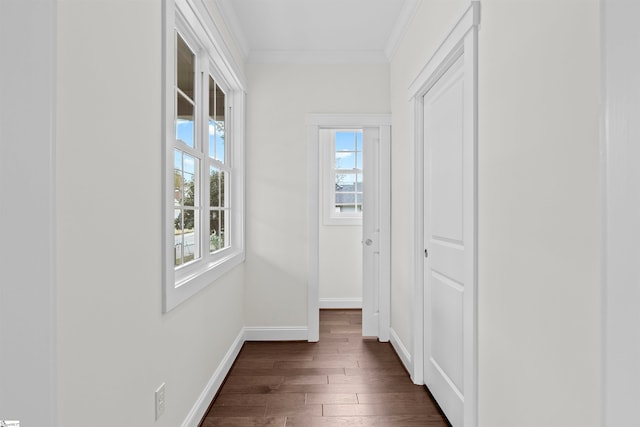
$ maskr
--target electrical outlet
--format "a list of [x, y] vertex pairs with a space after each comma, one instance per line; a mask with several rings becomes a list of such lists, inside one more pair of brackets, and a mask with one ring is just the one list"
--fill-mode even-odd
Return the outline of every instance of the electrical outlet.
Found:
[[159, 388], [155, 392], [155, 419], [158, 420], [163, 414], [165, 410], [165, 383], [162, 383]]

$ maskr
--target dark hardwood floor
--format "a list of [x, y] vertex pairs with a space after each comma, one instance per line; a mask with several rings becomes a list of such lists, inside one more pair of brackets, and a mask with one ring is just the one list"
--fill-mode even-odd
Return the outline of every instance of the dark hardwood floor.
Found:
[[340, 426], [403, 426], [446, 427], [450, 425], [442, 415], [425, 388], [413, 384], [390, 344], [361, 337], [361, 310], [320, 310], [320, 339], [318, 343], [296, 342], [247, 342], [243, 347], [224, 384], [201, 423], [201, 427], [227, 426], [240, 427], [267, 426], [290, 427]]

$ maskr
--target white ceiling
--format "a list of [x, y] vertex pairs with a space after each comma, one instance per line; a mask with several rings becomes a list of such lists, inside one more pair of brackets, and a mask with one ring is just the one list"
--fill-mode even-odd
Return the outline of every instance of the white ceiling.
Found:
[[420, 0], [215, 0], [235, 40], [248, 62], [388, 62], [406, 25], [415, 12]]

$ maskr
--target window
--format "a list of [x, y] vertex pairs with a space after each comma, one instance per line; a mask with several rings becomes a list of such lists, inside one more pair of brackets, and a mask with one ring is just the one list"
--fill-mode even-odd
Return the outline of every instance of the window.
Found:
[[165, 44], [165, 199], [165, 225], [164, 310], [168, 311], [209, 284], [244, 260], [243, 173], [243, 125], [244, 91], [239, 79], [207, 30], [199, 23], [208, 22], [197, 18], [198, 12], [182, 0], [167, 0]]
[[362, 148], [363, 134], [361, 129], [321, 129], [321, 143], [323, 147], [323, 179], [324, 193], [323, 214], [325, 225], [356, 225], [361, 224], [362, 214], [363, 188], [363, 155]]

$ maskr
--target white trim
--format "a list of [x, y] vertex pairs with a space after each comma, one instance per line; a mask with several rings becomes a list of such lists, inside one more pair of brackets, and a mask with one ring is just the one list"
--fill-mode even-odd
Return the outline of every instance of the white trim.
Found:
[[466, 34], [473, 29], [478, 27], [480, 18], [480, 1], [473, 0], [465, 10], [452, 29], [420, 72], [408, 88], [408, 100], [410, 101], [420, 93], [424, 93], [429, 89], [430, 85], [434, 84], [460, 54]]
[[305, 123], [308, 126], [315, 126], [321, 128], [359, 128], [366, 127], [391, 126], [391, 114], [321, 114], [313, 113], [307, 115]]
[[422, 256], [424, 248], [424, 172], [423, 168], [424, 150], [423, 144], [417, 142], [423, 140], [423, 130], [422, 121], [416, 118], [423, 113], [423, 97], [416, 97], [414, 103], [411, 117], [414, 143], [414, 229], [414, 275], [413, 279], [414, 287], [412, 306], [413, 344], [413, 368], [411, 372], [412, 379], [415, 384], [424, 384], [423, 361], [424, 356], [423, 313], [424, 289], [422, 283], [424, 272]]
[[388, 39], [384, 50], [386, 57], [390, 62], [393, 58], [399, 45], [411, 22], [416, 14], [421, 3], [421, 0], [405, 0], [404, 4]]
[[308, 341], [316, 343], [319, 339], [319, 226], [320, 220], [318, 191], [319, 193], [320, 173], [319, 161], [320, 157], [319, 130], [318, 126], [307, 126], [307, 169], [308, 173], [307, 180], [307, 201], [308, 265]]
[[390, 342], [396, 353], [400, 359], [404, 366], [407, 371], [411, 373], [412, 361], [411, 355], [393, 328], [390, 328], [389, 331], [390, 338]]
[[[388, 137], [381, 146], [381, 153], [388, 153], [385, 158], [390, 164], [390, 137], [391, 115], [387, 114], [307, 114], [305, 122], [307, 126], [307, 190], [308, 274], [308, 341], [313, 342], [319, 341], [319, 231], [320, 211], [319, 206], [320, 190], [319, 186], [320, 174], [319, 162], [321, 154], [319, 143], [319, 129], [324, 128], [354, 128], [377, 127], [381, 128], [381, 136]], [[390, 323], [390, 165], [385, 165], [380, 168], [381, 191], [389, 192], [380, 198], [380, 222], [383, 226], [380, 231], [380, 243], [386, 245], [380, 254], [381, 265], [380, 270], [379, 326], [378, 333], [380, 341], [388, 341]]]
[[381, 342], [388, 342], [390, 338], [391, 312], [391, 199], [391, 126], [386, 124], [380, 126], [379, 165], [379, 198], [378, 202], [379, 208], [379, 219], [380, 229], [378, 246], [380, 262], [379, 271], [379, 332], [378, 337]]
[[389, 64], [389, 60], [383, 50], [360, 50], [338, 51], [318, 51], [308, 50], [298, 51], [284, 50], [280, 51], [272, 50], [251, 50], [247, 58], [247, 63], [299, 64]]
[[306, 326], [300, 326], [298, 327], [244, 327], [244, 335], [245, 341], [308, 341], [309, 331]]
[[244, 252], [237, 251], [215, 263], [204, 273], [198, 271], [182, 282], [176, 284], [172, 292], [166, 292], [164, 301], [165, 313], [197, 293], [245, 261], [245, 256]]
[[234, 8], [230, 6], [231, 0], [215, 0], [214, 4], [224, 21], [233, 41], [240, 51], [243, 56], [243, 59], [246, 61], [249, 51], [249, 47], [236, 14]]
[[424, 384], [424, 328], [423, 285], [424, 229], [423, 225], [424, 211], [424, 166], [423, 131], [424, 112], [423, 97], [456, 60], [464, 55], [465, 93], [465, 105], [472, 105], [469, 123], [465, 124], [464, 137], [472, 141], [473, 153], [466, 153], [464, 168], [472, 168], [473, 172], [464, 185], [471, 188], [469, 203], [473, 210], [472, 218], [465, 217], [464, 229], [469, 230], [469, 239], [465, 237], [469, 250], [465, 252], [465, 292], [470, 294], [464, 303], [464, 312], [473, 314], [464, 318], [464, 348], [469, 350], [463, 355], [464, 371], [464, 426], [473, 427], [477, 425], [477, 346], [477, 164], [477, 143], [478, 139], [477, 124], [477, 71], [478, 67], [477, 48], [477, 33], [480, 17], [480, 1], [471, 1], [459, 20], [408, 88], [408, 96], [413, 105], [414, 172], [415, 189], [414, 222], [414, 256], [413, 334], [412, 380], [418, 384]]
[[[190, 3], [192, 10], [197, 11], [200, 24], [203, 26], [209, 41], [215, 47], [215, 52], [210, 52], [210, 54], [216, 62], [224, 64], [232, 72], [225, 75], [225, 77], [232, 79], [234, 82], [233, 86], [239, 86], [243, 88], [247, 88], [247, 82], [241, 68], [236, 61], [222, 33], [216, 24], [211, 12], [203, 0], [185, 0]], [[240, 59], [245, 60], [246, 56]], [[183, 0], [175, 0], [178, 1], [185, 1]]]
[[201, 421], [215, 396], [218, 391], [236, 359], [245, 341], [244, 337], [245, 333], [243, 328], [234, 341], [211, 377], [184, 421], [181, 425], [183, 427], [197, 427]]
[[362, 298], [319, 298], [319, 309], [362, 309]]
[[602, 18], [601, 22], [603, 115], [601, 119], [602, 216], [602, 350], [602, 426], [631, 426], [637, 424], [637, 414], [636, 403], [640, 397], [640, 391], [637, 386], [640, 376], [637, 363], [640, 352], [640, 340], [637, 333], [640, 298], [637, 289], [638, 284], [640, 249], [638, 245], [640, 204], [640, 191], [637, 184], [640, 177], [640, 171], [637, 166], [640, 159], [640, 151], [637, 141], [640, 134], [640, 125], [637, 120], [640, 109], [640, 59], [637, 54], [637, 42], [640, 32], [636, 22], [640, 7], [640, 3], [622, 0], [604, 0], [601, 6]]

